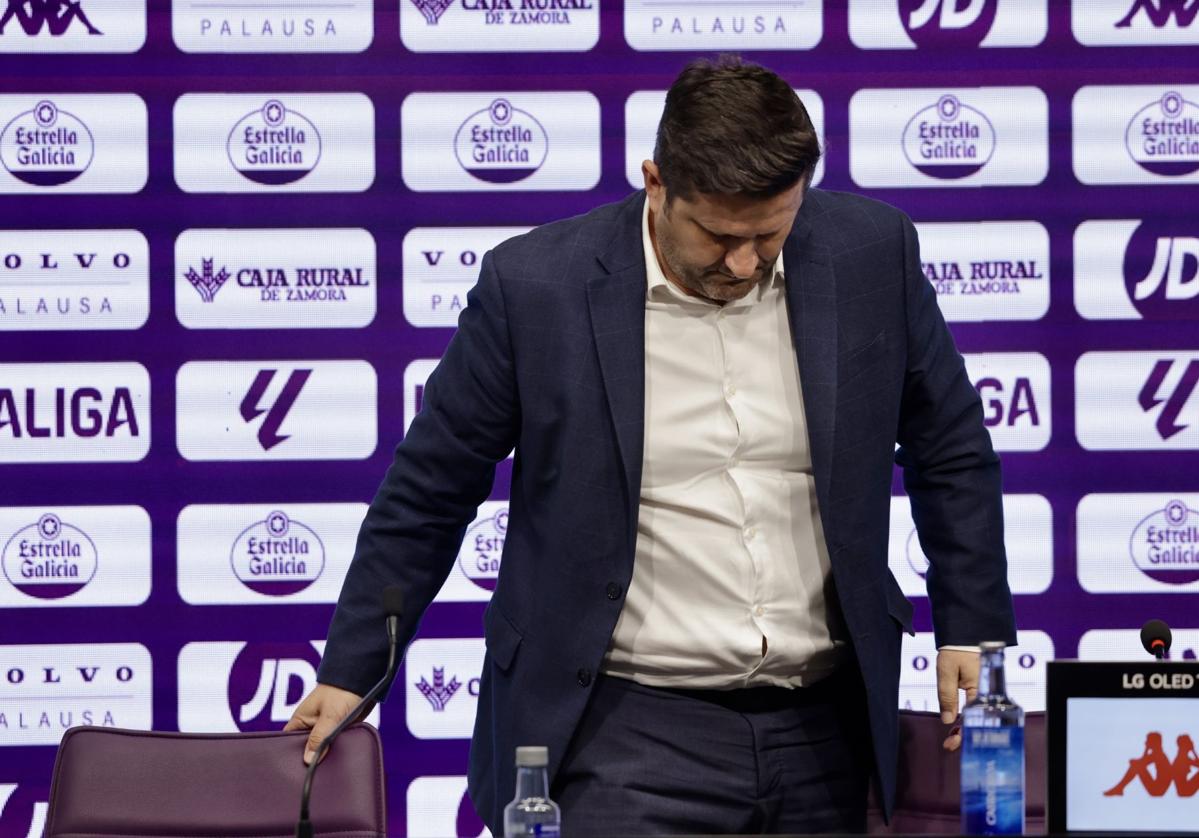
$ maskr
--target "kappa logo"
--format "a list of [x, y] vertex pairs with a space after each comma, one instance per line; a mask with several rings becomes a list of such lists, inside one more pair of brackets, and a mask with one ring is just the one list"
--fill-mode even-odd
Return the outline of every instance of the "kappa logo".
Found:
[[1189, 427], [1177, 421], [1199, 382], [1199, 360], [1193, 359], [1186, 363], [1181, 376], [1169, 392], [1163, 392], [1163, 383], [1174, 367], [1174, 360], [1158, 360], [1154, 365], [1138, 396], [1138, 403], [1143, 411], [1150, 412], [1161, 406], [1155, 425], [1158, 433], [1163, 440], [1169, 439]]
[[1193, 797], [1199, 789], [1199, 758], [1193, 738], [1187, 734], [1178, 735], [1176, 741], [1176, 756], [1171, 760], [1166, 754], [1161, 732], [1147, 732], [1143, 754], [1129, 760], [1127, 770], [1117, 784], [1102, 793], [1107, 797], [1123, 796], [1126, 788], [1136, 780], [1149, 796], [1157, 798], [1163, 797], [1173, 787], [1178, 797]]
[[[1126, 148], [1133, 161], [1149, 173], [1171, 177], [1186, 176], [1199, 170], [1199, 105], [1186, 99], [1178, 91], [1167, 91], [1157, 100], [1145, 105], [1133, 115], [1125, 132]], [[1198, 9], [1199, 0], [1194, 0]]]
[[240, 413], [244, 421], [248, 424], [265, 413], [264, 418], [257, 434], [257, 438], [263, 449], [268, 451], [289, 438], [289, 435], [279, 434], [279, 430], [312, 373], [312, 369], [294, 369], [289, 375], [281, 391], [272, 405], [268, 408], [262, 407], [262, 400], [277, 371], [272, 369], [266, 369], [258, 372], [239, 407]]
[[223, 265], [219, 271], [214, 271], [214, 259], [201, 259], [201, 270], [198, 274], [192, 267], [188, 268], [185, 277], [197, 291], [205, 303], [212, 303], [220, 289], [231, 276]]
[[228, 156], [235, 169], [249, 180], [266, 185], [279, 185], [292, 183], [303, 178], [317, 166], [321, 155], [321, 138], [314, 124], [303, 115], [286, 107], [281, 101], [274, 99], [266, 101], [261, 108], [246, 115], [235, 124], [230, 132], [227, 143]]
[[434, 667], [432, 671], [433, 680], [430, 684], [423, 675], [415, 686], [425, 697], [436, 712], [443, 712], [450, 701], [460, 688], [461, 683], [456, 676], [452, 676], [449, 682], [445, 682], [445, 667]]
[[75, 180], [89, 168], [94, 157], [95, 141], [89, 128], [80, 118], [59, 108], [52, 100], [40, 100], [31, 110], [20, 113], [9, 122], [0, 133], [0, 161], [13, 176], [29, 184], [37, 186], [57, 186]]
[[902, 141], [904, 153], [911, 165], [923, 174], [940, 179], [961, 179], [976, 173], [984, 167], [994, 154], [996, 143], [996, 134], [992, 124], [985, 114], [970, 105], [964, 104], [955, 95], [942, 95], [937, 102], [918, 111], [904, 128]]
[[8, 0], [6, 8], [0, 19], [0, 35], [4, 34], [11, 21], [15, 18], [19, 26], [27, 35], [37, 36], [44, 28], [51, 37], [59, 37], [67, 33], [72, 24], [77, 23], [91, 35], [103, 35], [101, 31], [92, 24], [83, 8], [83, 0]]
[[1000, 0], [950, 0], [899, 0], [899, 11], [905, 30], [918, 47], [978, 47], [990, 31], [994, 23]]
[[1199, 0], [1133, 0], [1127, 14], [1114, 25], [1119, 28], [1129, 28], [1141, 18], [1155, 28], [1160, 29], [1172, 23], [1181, 28], [1189, 27], [1199, 14]]

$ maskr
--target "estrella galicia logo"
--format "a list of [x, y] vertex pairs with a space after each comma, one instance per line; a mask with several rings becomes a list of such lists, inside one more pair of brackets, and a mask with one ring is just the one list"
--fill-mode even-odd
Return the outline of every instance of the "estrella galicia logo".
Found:
[[91, 131], [78, 117], [57, 107], [53, 101], [46, 99], [38, 102], [31, 110], [20, 113], [7, 124], [0, 135], [0, 161], [13, 176], [27, 183], [38, 186], [57, 186], [74, 180], [86, 171], [93, 160], [95, 144]]
[[54, 513], [45, 513], [35, 522], [20, 529], [9, 538], [3, 550], [2, 562], [4, 575], [15, 588], [25, 594], [40, 599], [62, 599], [81, 590], [94, 578], [99, 564], [97, 546], [83, 530], [62, 520]]
[[1199, 3], [1194, 0], [1132, 0], [1131, 5], [1124, 17], [1114, 24], [1116, 28], [1128, 28], [1138, 21], [1138, 16], [1143, 12], [1143, 17], [1153, 28], [1162, 29], [1172, 22], [1179, 28], [1188, 28], [1199, 14]]
[[962, 103], [955, 95], [945, 94], [936, 103], [918, 111], [905, 126], [902, 139], [904, 153], [911, 165], [923, 174], [940, 179], [961, 179], [980, 171], [993, 155], [996, 144], [995, 130], [987, 116], [977, 109]]
[[917, 47], [977, 48], [990, 31], [995, 21], [999, 0], [967, 0], [964, 4], [959, 0], [899, 0], [899, 14], [905, 30]]
[[1156, 510], [1138, 523], [1130, 538], [1129, 548], [1131, 557], [1136, 567], [1151, 579], [1172, 584], [1184, 584], [1199, 580], [1199, 511], [1191, 509], [1181, 500], [1176, 499], [1168, 502], [1162, 509]]
[[300, 113], [289, 109], [278, 99], [270, 99], [259, 109], [246, 115], [235, 124], [228, 137], [227, 148], [230, 161], [236, 170], [249, 180], [266, 185], [279, 185], [293, 183], [303, 178], [317, 166], [321, 153], [321, 139], [314, 124]]
[[436, 712], [443, 712], [451, 699], [462, 685], [455, 674], [448, 683], [445, 679], [445, 667], [434, 667], [432, 671], [433, 680], [431, 684], [423, 675], [415, 685], [418, 690], [422, 693]]
[[1151, 173], [1170, 177], [1186, 175], [1199, 171], [1199, 105], [1189, 101], [1176, 91], [1168, 91], [1158, 99], [1149, 103], [1136, 112], [1128, 124], [1125, 135], [1126, 147], [1131, 158], [1141, 167]]
[[288, 596], [306, 589], [321, 576], [325, 562], [324, 545], [316, 532], [306, 525], [291, 518], [284, 511], [274, 510], [264, 520], [256, 522], [241, 532], [234, 542], [230, 559], [234, 575], [250, 590], [270, 596]]
[[231, 276], [223, 265], [219, 270], [214, 270], [214, 259], [201, 259], [201, 270], [198, 274], [193, 267], [188, 267], [185, 277], [200, 295], [204, 303], [212, 303], [217, 293]]
[[258, 372], [239, 407], [240, 414], [244, 421], [249, 423], [265, 413], [265, 417], [260, 425], [257, 435], [258, 440], [263, 449], [268, 451], [287, 439], [289, 435], [279, 433], [280, 428], [312, 373], [312, 369], [294, 369], [289, 375], [281, 391], [273, 403], [268, 407], [262, 406], [262, 400], [275, 375], [276, 370], [266, 369]]
[[492, 183], [514, 183], [529, 177], [541, 167], [548, 153], [548, 134], [533, 114], [515, 107], [505, 98], [496, 98], [487, 108], [471, 114], [458, 129], [454, 141], [455, 155], [462, 168], [477, 179]]
[[[1194, 304], [1186, 305], [1199, 295], [1199, 236], [1184, 234], [1195, 231], [1191, 227], [1180, 230], [1168, 230], [1158, 226], [1141, 224], [1131, 238], [1124, 252], [1123, 273], [1128, 294], [1142, 316], [1148, 319], [1181, 319], [1194, 317]], [[1185, 233], [1176, 236], [1169, 233]]]
[[11, 20], [16, 17], [18, 25], [29, 36], [38, 36], [44, 27], [51, 37], [59, 37], [67, 33], [72, 24], [76, 22], [91, 35], [103, 35], [93, 24], [82, 7], [82, 0], [59, 0], [55, 2], [20, 0], [8, 0], [7, 6], [0, 20], [0, 35], [4, 33]]
[[507, 530], [509, 513], [507, 508], [501, 508], [491, 517], [478, 520], [467, 530], [459, 556], [459, 564], [465, 576], [479, 587], [489, 591], [495, 591], [501, 562], [501, 558]]
[[277, 730], [279, 726], [287, 722], [303, 697], [316, 686], [316, 672], [321, 659], [312, 644], [254, 642], [244, 644], [230, 668], [227, 689], [228, 706], [238, 730], [245, 732]]
[[410, 0], [413, 4], [420, 12], [429, 25], [436, 25], [442, 16], [449, 7], [453, 5], [453, 0]]
[[1178, 422], [1180, 415], [1199, 383], [1199, 360], [1193, 359], [1186, 363], [1180, 378], [1171, 389], [1164, 389], [1163, 385], [1174, 367], [1174, 360], [1163, 359], [1156, 362], [1138, 396], [1138, 401], [1143, 411], [1151, 412], [1160, 405], [1161, 409], [1155, 423], [1156, 430], [1162, 440], [1166, 440], [1187, 429], [1189, 425]]

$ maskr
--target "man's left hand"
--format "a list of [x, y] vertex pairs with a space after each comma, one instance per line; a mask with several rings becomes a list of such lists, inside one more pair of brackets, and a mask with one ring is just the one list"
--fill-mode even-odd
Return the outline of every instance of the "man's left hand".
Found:
[[[965, 689], [967, 702], [973, 700], [977, 692], [980, 665], [978, 652], [944, 649], [938, 652], [936, 668], [937, 676], [938, 696], [942, 721], [946, 725], [953, 724], [958, 717], [959, 709], [959, 690]], [[955, 751], [960, 747], [961, 741], [960, 727], [954, 726], [942, 745], [947, 751]]]

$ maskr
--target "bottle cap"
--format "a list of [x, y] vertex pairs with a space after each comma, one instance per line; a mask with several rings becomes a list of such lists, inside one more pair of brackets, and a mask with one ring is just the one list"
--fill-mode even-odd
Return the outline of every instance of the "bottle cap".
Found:
[[980, 653], [986, 653], [1003, 652], [1006, 647], [1006, 643], [1002, 641], [985, 641], [979, 644]]
[[516, 767], [546, 767], [548, 764], [548, 748], [544, 746], [522, 746], [516, 748]]

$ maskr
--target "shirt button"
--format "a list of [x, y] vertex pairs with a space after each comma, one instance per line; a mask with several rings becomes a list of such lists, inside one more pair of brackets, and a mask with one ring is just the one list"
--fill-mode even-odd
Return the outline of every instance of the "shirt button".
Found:
[[614, 601], [619, 599], [623, 590], [620, 585], [614, 582], [609, 582], [606, 588], [606, 595], [608, 599]]
[[737, 391], [736, 386], [732, 384], [729, 384], [726, 389], [726, 392], [729, 397], [735, 396]]
[[744, 536], [746, 540], [753, 540], [756, 536], [757, 532], [756, 528], [752, 527], [747, 527], [744, 531]]
[[582, 687], [586, 687], [590, 685], [592, 678], [591, 671], [585, 668], [580, 668], [577, 672], [577, 683]]
[[766, 607], [758, 605], [760, 606], [755, 607], [754, 612], [755, 616], [762, 617], [766, 612]]

